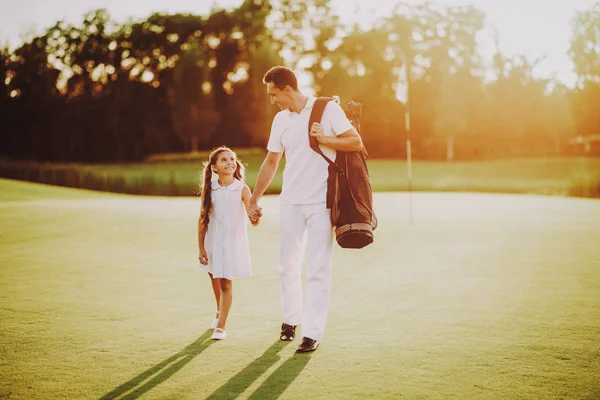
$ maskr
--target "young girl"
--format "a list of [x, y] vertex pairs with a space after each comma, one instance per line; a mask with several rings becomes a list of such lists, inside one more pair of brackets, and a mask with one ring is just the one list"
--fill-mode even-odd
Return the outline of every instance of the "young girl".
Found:
[[[232, 302], [232, 279], [251, 276], [251, 267], [246, 222], [251, 194], [249, 187], [244, 182], [244, 166], [237, 160], [235, 152], [221, 145], [210, 154], [208, 162], [204, 163], [203, 179], [201, 187], [201, 209], [198, 224], [199, 261], [202, 268], [208, 272], [212, 285], [217, 307], [216, 317], [211, 326], [214, 331], [211, 339], [220, 340], [226, 337], [225, 325]], [[253, 225], [258, 225], [259, 219], [251, 220]], [[219, 178], [213, 180], [213, 173]]]

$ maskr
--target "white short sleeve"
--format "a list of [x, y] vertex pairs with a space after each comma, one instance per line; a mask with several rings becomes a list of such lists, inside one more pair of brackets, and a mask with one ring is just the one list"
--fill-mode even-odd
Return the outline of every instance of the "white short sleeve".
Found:
[[267, 147], [267, 150], [271, 152], [278, 153], [283, 152], [284, 150], [281, 139], [283, 131], [282, 120], [279, 112], [274, 118], [272, 123], [270, 135]]
[[340, 105], [333, 101], [330, 101], [327, 105], [325, 109], [323, 119], [325, 120], [329, 120], [330, 125], [333, 132], [336, 136], [341, 134], [351, 129], [352, 125]]

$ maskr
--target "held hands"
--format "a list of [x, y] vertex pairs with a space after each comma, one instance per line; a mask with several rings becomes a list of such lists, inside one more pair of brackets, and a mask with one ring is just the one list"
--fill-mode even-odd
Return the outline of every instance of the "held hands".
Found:
[[248, 216], [252, 225], [254, 226], [258, 226], [260, 222], [260, 218], [262, 217], [262, 208], [257, 204], [254, 204], [250, 205], [250, 208]]
[[260, 217], [255, 217], [249, 216], [249, 219], [252, 225], [254, 226], [258, 226], [260, 222]]
[[319, 143], [324, 144], [325, 144], [326, 138], [322, 124], [318, 123], [319, 122], [314, 122], [311, 127], [310, 134], [312, 136], [316, 138]]

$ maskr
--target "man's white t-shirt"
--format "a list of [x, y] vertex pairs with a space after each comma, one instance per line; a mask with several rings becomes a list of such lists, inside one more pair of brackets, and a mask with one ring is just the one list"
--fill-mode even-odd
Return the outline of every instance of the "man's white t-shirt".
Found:
[[[267, 149], [272, 152], [279, 153], [285, 151], [286, 163], [284, 170], [282, 191], [280, 197], [280, 203], [284, 205], [301, 205], [321, 203], [326, 202], [328, 167], [328, 163], [318, 154], [310, 148], [308, 133], [308, 125], [313, 106], [316, 101], [316, 97], [309, 97], [305, 107], [299, 114], [286, 109], [279, 112], [275, 117], [273, 121]], [[333, 101], [329, 101], [325, 108], [321, 122], [325, 135], [333, 137], [350, 130], [352, 126], [341, 107]], [[321, 151], [332, 160], [335, 160], [335, 149], [320, 145]]]

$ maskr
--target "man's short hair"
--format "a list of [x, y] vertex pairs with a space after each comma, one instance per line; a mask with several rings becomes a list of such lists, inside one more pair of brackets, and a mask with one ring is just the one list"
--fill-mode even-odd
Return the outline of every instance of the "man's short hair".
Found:
[[265, 84], [273, 82], [276, 87], [281, 90], [285, 89], [286, 86], [290, 86], [294, 91], [298, 91], [298, 81], [296, 76], [292, 70], [286, 67], [282, 66], [275, 66], [270, 69], [263, 77], [263, 83]]

